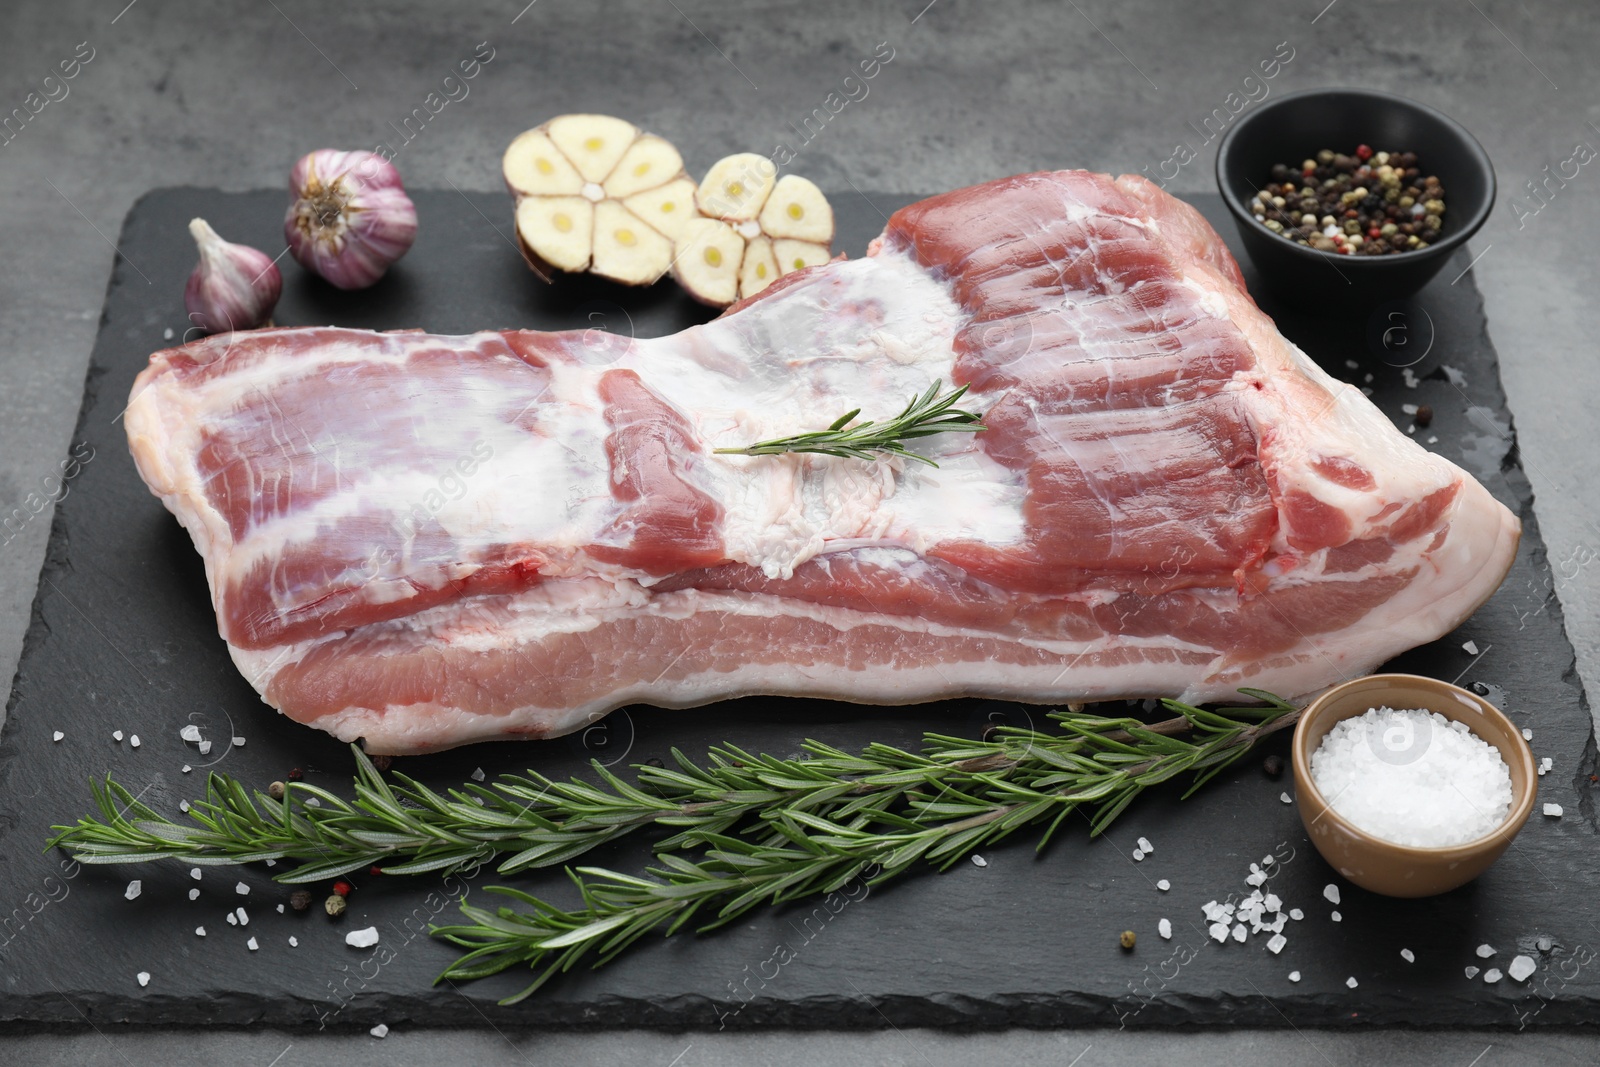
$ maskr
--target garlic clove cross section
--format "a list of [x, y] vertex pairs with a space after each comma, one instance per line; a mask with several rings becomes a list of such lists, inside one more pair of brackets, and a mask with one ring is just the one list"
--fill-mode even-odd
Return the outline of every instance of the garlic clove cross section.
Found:
[[674, 242], [685, 220], [694, 217], [694, 183], [684, 171], [680, 153], [670, 143], [619, 118], [588, 113], [559, 116], [514, 138], [504, 154], [502, 168], [507, 187], [517, 200], [516, 223], [519, 245], [530, 266], [548, 281], [549, 269], [591, 273], [630, 285], [650, 285], [670, 270]]
[[756, 295], [783, 275], [830, 260], [835, 218], [825, 196], [812, 181], [792, 174], [778, 178], [771, 160], [753, 153], [741, 153], [721, 159], [709, 169], [695, 193], [695, 207], [701, 217], [686, 223], [676, 236], [672, 270], [682, 286], [696, 299], [713, 306], [723, 306]]

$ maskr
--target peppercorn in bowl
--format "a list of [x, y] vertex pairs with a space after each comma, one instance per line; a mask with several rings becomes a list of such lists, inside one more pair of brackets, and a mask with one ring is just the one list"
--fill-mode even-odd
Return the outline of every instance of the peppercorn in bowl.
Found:
[[1236, 121], [1219, 146], [1216, 168], [1218, 187], [1237, 225], [1249, 257], [1267, 286], [1300, 306], [1338, 312], [1410, 296], [1430, 281], [1488, 218], [1497, 188], [1492, 166], [1483, 148], [1460, 124], [1432, 108], [1379, 91], [1328, 88], [1290, 94], [1264, 104]]

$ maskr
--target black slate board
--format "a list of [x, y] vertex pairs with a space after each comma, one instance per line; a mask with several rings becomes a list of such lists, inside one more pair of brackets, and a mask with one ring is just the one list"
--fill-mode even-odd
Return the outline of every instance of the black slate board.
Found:
[[[87, 779], [111, 772], [161, 811], [200, 791], [206, 764], [262, 785], [300, 765], [309, 780], [342, 787], [352, 764], [344, 747], [265, 708], [233, 668], [216, 633], [200, 563], [185, 534], [137, 479], [117, 420], [135, 372], [184, 325], [179, 292], [195, 257], [183, 224], [199, 214], [230, 239], [278, 249], [282, 194], [169, 189], [142, 198], [126, 220], [73, 447], [94, 450], [59, 506], [0, 752], [0, 1024], [211, 1023], [319, 1026], [528, 1024], [562, 1026], [1260, 1025], [1571, 1025], [1599, 1018], [1595, 839], [1593, 731], [1553, 590], [1556, 575], [1582, 561], [1548, 561], [1517, 455], [1482, 308], [1462, 255], [1414, 302], [1376, 310], [1369, 320], [1330, 322], [1277, 312], [1283, 330], [1341, 378], [1370, 384], [1381, 407], [1404, 427], [1403, 403], [1431, 404], [1438, 450], [1477, 473], [1526, 523], [1522, 549], [1504, 588], [1458, 634], [1398, 658], [1394, 668], [1485, 683], [1556, 764], [1540, 792], [1567, 809], [1561, 821], [1536, 816], [1503, 860], [1474, 884], [1431, 901], [1390, 901], [1343, 884], [1342, 923], [1333, 924], [1321, 887], [1337, 878], [1309, 846], [1295, 813], [1254, 757], [1187, 803], [1166, 790], [1135, 805], [1100, 842], [1065, 832], [1041, 858], [1022, 840], [945, 874], [914, 876], [831, 913], [800, 906], [758, 916], [712, 937], [651, 941], [604, 972], [577, 972], [515, 1008], [495, 1005], [525, 981], [516, 973], [458, 987], [430, 985], [453, 951], [418, 932], [429, 919], [449, 920], [455, 881], [361, 877], [344, 921], [274, 911], [287, 896], [262, 869], [211, 868], [197, 884], [181, 864], [76, 869], [40, 849], [50, 826], [88, 810]], [[440, 191], [417, 194], [422, 236], [412, 253], [376, 288], [352, 295], [328, 289], [288, 262], [278, 322], [465, 332], [484, 327], [601, 328], [659, 335], [708, 316], [667, 283], [639, 293], [576, 278], [546, 289], [530, 279], [511, 244], [505, 197]], [[809, 735], [849, 749], [873, 740], [913, 746], [923, 731], [975, 732], [991, 721], [1042, 722], [1044, 709], [972, 699], [899, 710], [755, 698], [682, 713], [634, 707], [571, 739], [525, 745], [500, 744], [405, 761], [405, 770], [436, 784], [533, 766], [552, 776], [577, 772], [587, 758], [638, 761], [723, 741], [788, 755]], [[1200, 905], [1244, 892], [1248, 863], [1270, 854], [1278, 858], [1270, 888], [1306, 913], [1283, 952], [1206, 940]], [[904, 196], [837, 196], [841, 248], [858, 255]], [[1484, 940], [1503, 969], [1515, 951], [1532, 951], [1541, 968], [1527, 984], [1465, 979]], [[378, 925], [389, 962], [343, 945], [344, 930]], [[202, 758], [177, 735], [191, 721], [213, 738], [245, 737]], [[646, 859], [636, 843], [594, 852], [591, 861], [631, 871]], [[512, 880], [563, 901], [572, 896], [559, 873]], [[1215, 196], [1194, 199], [1230, 241], [1235, 235]], [[1124, 955], [1115, 938], [1126, 927], [1139, 932], [1138, 951]], [[1157, 846], [1141, 864], [1128, 855], [1140, 834]], [[780, 942], [795, 956], [774, 975], [769, 959]], [[224, 921], [241, 904], [251, 917], [247, 930]], [[112, 740], [114, 729], [142, 737], [139, 749]], [[1156, 936], [1160, 916], [1174, 920], [1173, 941]], [[135, 875], [143, 895], [123, 899]]]

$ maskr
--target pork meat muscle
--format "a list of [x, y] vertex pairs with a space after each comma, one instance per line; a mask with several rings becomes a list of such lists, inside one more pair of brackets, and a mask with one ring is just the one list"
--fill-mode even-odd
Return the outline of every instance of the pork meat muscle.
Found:
[[[799, 272], [715, 321], [663, 339], [510, 331], [456, 337], [299, 327], [215, 337], [155, 354], [135, 385], [125, 424], [141, 475], [190, 533], [204, 560], [220, 629], [239, 668], [274, 708], [379, 753], [417, 753], [493, 738], [558, 736], [633, 701], [675, 708], [755, 693], [899, 704], [967, 694], [1040, 702], [1168, 695], [1196, 701], [1231, 697], [1239, 685], [1304, 696], [1450, 631], [1496, 590], [1514, 555], [1520, 525], [1475, 479], [1400, 433], [1359, 391], [1324, 374], [1255, 307], [1222, 241], [1193, 210], [1139, 178], [1060, 172], [1014, 177], [932, 198], [899, 211], [865, 257]], [[711, 451], [823, 426], [857, 405], [868, 419], [888, 417], [936, 379], [967, 385], [987, 430], [926, 438], [916, 446], [939, 466], [791, 454], [754, 458]]]

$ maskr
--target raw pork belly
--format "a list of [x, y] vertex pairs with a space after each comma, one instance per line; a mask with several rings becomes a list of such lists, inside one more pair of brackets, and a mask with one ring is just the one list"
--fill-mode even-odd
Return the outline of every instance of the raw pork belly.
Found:
[[[284, 714], [380, 753], [417, 753], [492, 738], [558, 736], [632, 701], [678, 708], [753, 693], [897, 704], [968, 694], [1041, 702], [1169, 695], [1192, 701], [1229, 698], [1240, 685], [1304, 696], [1451, 630], [1496, 590], [1513, 557], [1520, 525], [1477, 481], [1400, 433], [1360, 392], [1325, 375], [1254, 306], [1222, 241], [1193, 210], [1139, 178], [1062, 172], [1015, 177], [933, 198], [899, 211], [865, 258], [799, 272], [715, 321], [663, 339], [631, 340], [602, 333], [490, 332], [458, 337], [300, 327], [221, 336], [156, 354], [136, 384], [125, 419], [137, 467], [202, 552], [222, 635], [244, 675]], [[882, 420], [937, 379], [965, 385], [988, 430], [927, 438], [918, 445], [939, 467], [805, 455], [717, 456], [711, 450], [817, 428], [855, 406]]]

